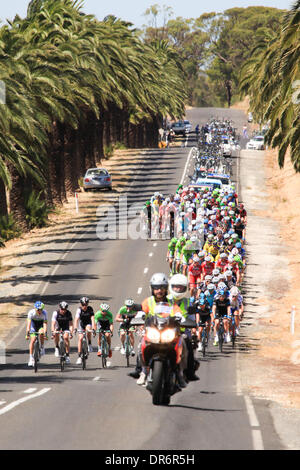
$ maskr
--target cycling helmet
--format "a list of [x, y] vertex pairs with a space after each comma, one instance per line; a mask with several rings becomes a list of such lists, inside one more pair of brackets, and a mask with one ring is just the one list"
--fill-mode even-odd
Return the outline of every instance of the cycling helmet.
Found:
[[230, 290], [230, 294], [233, 296], [238, 296], [240, 293], [239, 289], [237, 288], [239, 287], [233, 286]]
[[82, 297], [80, 300], [81, 305], [88, 305], [89, 301], [89, 298], [87, 297]]
[[59, 307], [64, 310], [65, 309], [69, 308], [68, 307], [68, 303], [64, 301], [63, 301], [59, 303]]
[[106, 312], [109, 311], [110, 307], [109, 305], [105, 303], [101, 303], [100, 306], [100, 308], [101, 310]]
[[43, 302], [39, 301], [36, 301], [34, 305], [34, 308], [37, 310], [42, 310], [44, 309], [44, 305]]
[[131, 307], [134, 305], [134, 300], [132, 299], [126, 299], [125, 302], [125, 306], [130, 308]]
[[218, 289], [220, 290], [224, 290], [224, 293], [227, 289], [227, 287], [225, 283], [223, 282], [219, 282], [218, 285]]
[[[169, 289], [170, 293], [173, 297], [175, 300], [179, 300], [185, 297], [186, 297], [188, 289], [188, 278], [182, 274], [175, 274], [170, 280], [169, 285]], [[174, 287], [179, 287], [180, 291], [178, 292], [174, 290]]]
[[210, 291], [211, 290], [215, 290], [215, 285], [211, 283], [207, 285], [207, 289]]

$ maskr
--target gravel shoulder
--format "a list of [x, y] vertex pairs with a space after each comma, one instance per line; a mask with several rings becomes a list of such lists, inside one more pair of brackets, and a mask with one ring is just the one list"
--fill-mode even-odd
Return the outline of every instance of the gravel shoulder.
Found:
[[[287, 447], [293, 449], [300, 449], [300, 387], [299, 374], [300, 352], [300, 330], [296, 320], [295, 333], [291, 335], [290, 326], [291, 308], [299, 297], [299, 273], [295, 267], [299, 263], [295, 240], [297, 223], [300, 217], [298, 213], [300, 192], [295, 199], [295, 192], [300, 175], [293, 175], [291, 167], [285, 168], [286, 175], [277, 169], [276, 157], [273, 152], [250, 151], [242, 150], [240, 161], [240, 178], [242, 199], [248, 211], [247, 242], [247, 269], [244, 286], [245, 304], [245, 315], [240, 346], [239, 364], [242, 392], [257, 398], [267, 400], [277, 432]], [[294, 177], [294, 192], [290, 180], [290, 176]]]

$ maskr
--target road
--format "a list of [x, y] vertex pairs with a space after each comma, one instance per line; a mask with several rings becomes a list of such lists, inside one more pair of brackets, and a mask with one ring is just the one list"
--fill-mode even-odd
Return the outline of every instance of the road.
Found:
[[[86, 372], [76, 365], [76, 342], [72, 342], [71, 365], [61, 374], [51, 340], [47, 344], [46, 355], [37, 374], [27, 367], [28, 353], [28, 344], [25, 340], [24, 328], [11, 344], [7, 353], [7, 363], [0, 372], [0, 449], [62, 449], [144, 450], [151, 449], [171, 450], [250, 449], [279, 449], [283, 448], [275, 432], [267, 407], [242, 395], [239, 386], [237, 362], [240, 349], [244, 347], [245, 335], [241, 336], [234, 352], [228, 344], [222, 356], [212, 345], [198, 372], [201, 381], [189, 383], [187, 388], [173, 397], [169, 407], [153, 407], [150, 394], [127, 375], [129, 371], [125, 364], [125, 359], [118, 350], [114, 350], [110, 369], [102, 370], [96, 352], [90, 355]], [[97, 227], [94, 223], [88, 231], [79, 228], [71, 250], [57, 268], [49, 283], [45, 287], [43, 299], [50, 316], [60, 301], [67, 300], [73, 313], [81, 296], [88, 296], [95, 311], [102, 300], [108, 302], [114, 314], [129, 296], [140, 302], [149, 295], [149, 279], [155, 271], [169, 271], [165, 259], [167, 242], [139, 239], [99, 240], [96, 231]], [[167, 194], [175, 191], [185, 169], [187, 176], [191, 170], [186, 164], [193, 141], [192, 134], [182, 147], [147, 152], [145, 159], [127, 192], [128, 204], [142, 203], [156, 191]], [[239, 111], [207, 109], [188, 110], [187, 115], [193, 126], [204, 123], [212, 115], [230, 117], [241, 128], [244, 123], [244, 115]], [[116, 325], [112, 345], [117, 348], [119, 344]], [[238, 158], [236, 158], [233, 180], [238, 180]], [[124, 216], [124, 210], [117, 212], [117, 220]]]

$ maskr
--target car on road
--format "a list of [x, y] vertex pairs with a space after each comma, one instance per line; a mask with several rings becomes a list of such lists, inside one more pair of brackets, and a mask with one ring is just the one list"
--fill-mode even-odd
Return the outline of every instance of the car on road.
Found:
[[246, 145], [246, 149], [249, 150], [263, 150], [265, 149], [264, 140], [264, 136], [262, 135], [257, 135], [250, 139], [250, 140]]
[[221, 189], [222, 187], [222, 183], [220, 179], [210, 178], [211, 179], [205, 178], [198, 178], [195, 183], [189, 185], [188, 188], [194, 190], [199, 190], [199, 188], [206, 188]]
[[180, 120], [172, 124], [172, 130], [174, 131], [175, 135], [180, 135], [181, 133], [184, 137], [185, 136], [191, 131], [192, 127], [189, 121], [185, 120]]
[[184, 121], [184, 125], [186, 129], [186, 132], [191, 132], [192, 130], [192, 126], [190, 122], [191, 121], [185, 120]]
[[253, 116], [251, 112], [249, 112], [248, 115], [248, 121], [249, 123], [253, 122]]
[[84, 191], [104, 189], [112, 190], [112, 178], [108, 171], [104, 168], [91, 168], [86, 171], [86, 173], [83, 179], [83, 187]]

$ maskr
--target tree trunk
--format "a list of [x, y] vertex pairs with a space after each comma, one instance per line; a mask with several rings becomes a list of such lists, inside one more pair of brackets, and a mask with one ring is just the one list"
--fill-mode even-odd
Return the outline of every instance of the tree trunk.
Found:
[[64, 153], [64, 168], [65, 182], [66, 192], [67, 196], [74, 196], [74, 192], [78, 189], [78, 177], [79, 171], [77, 165], [77, 160], [75, 156], [76, 150], [76, 131], [68, 125], [65, 130]]
[[58, 122], [58, 126], [59, 146], [59, 150], [57, 163], [57, 167], [60, 178], [60, 183], [61, 197], [63, 202], [67, 202], [67, 199], [65, 183], [65, 144], [66, 132], [66, 128], [65, 124]]
[[228, 107], [229, 109], [231, 105], [232, 93], [232, 87], [231, 82], [230, 80], [226, 80], [225, 83], [226, 92], [227, 96], [227, 101]]
[[0, 181], [0, 216], [7, 216], [8, 214], [7, 196], [6, 192], [6, 188], [1, 178]]
[[12, 190], [9, 191], [9, 200], [10, 212], [19, 228], [23, 231], [28, 231], [28, 225], [26, 219], [26, 211], [25, 206], [24, 191], [25, 187], [24, 180], [13, 165], [9, 162], [8, 167], [11, 175], [12, 185]]

